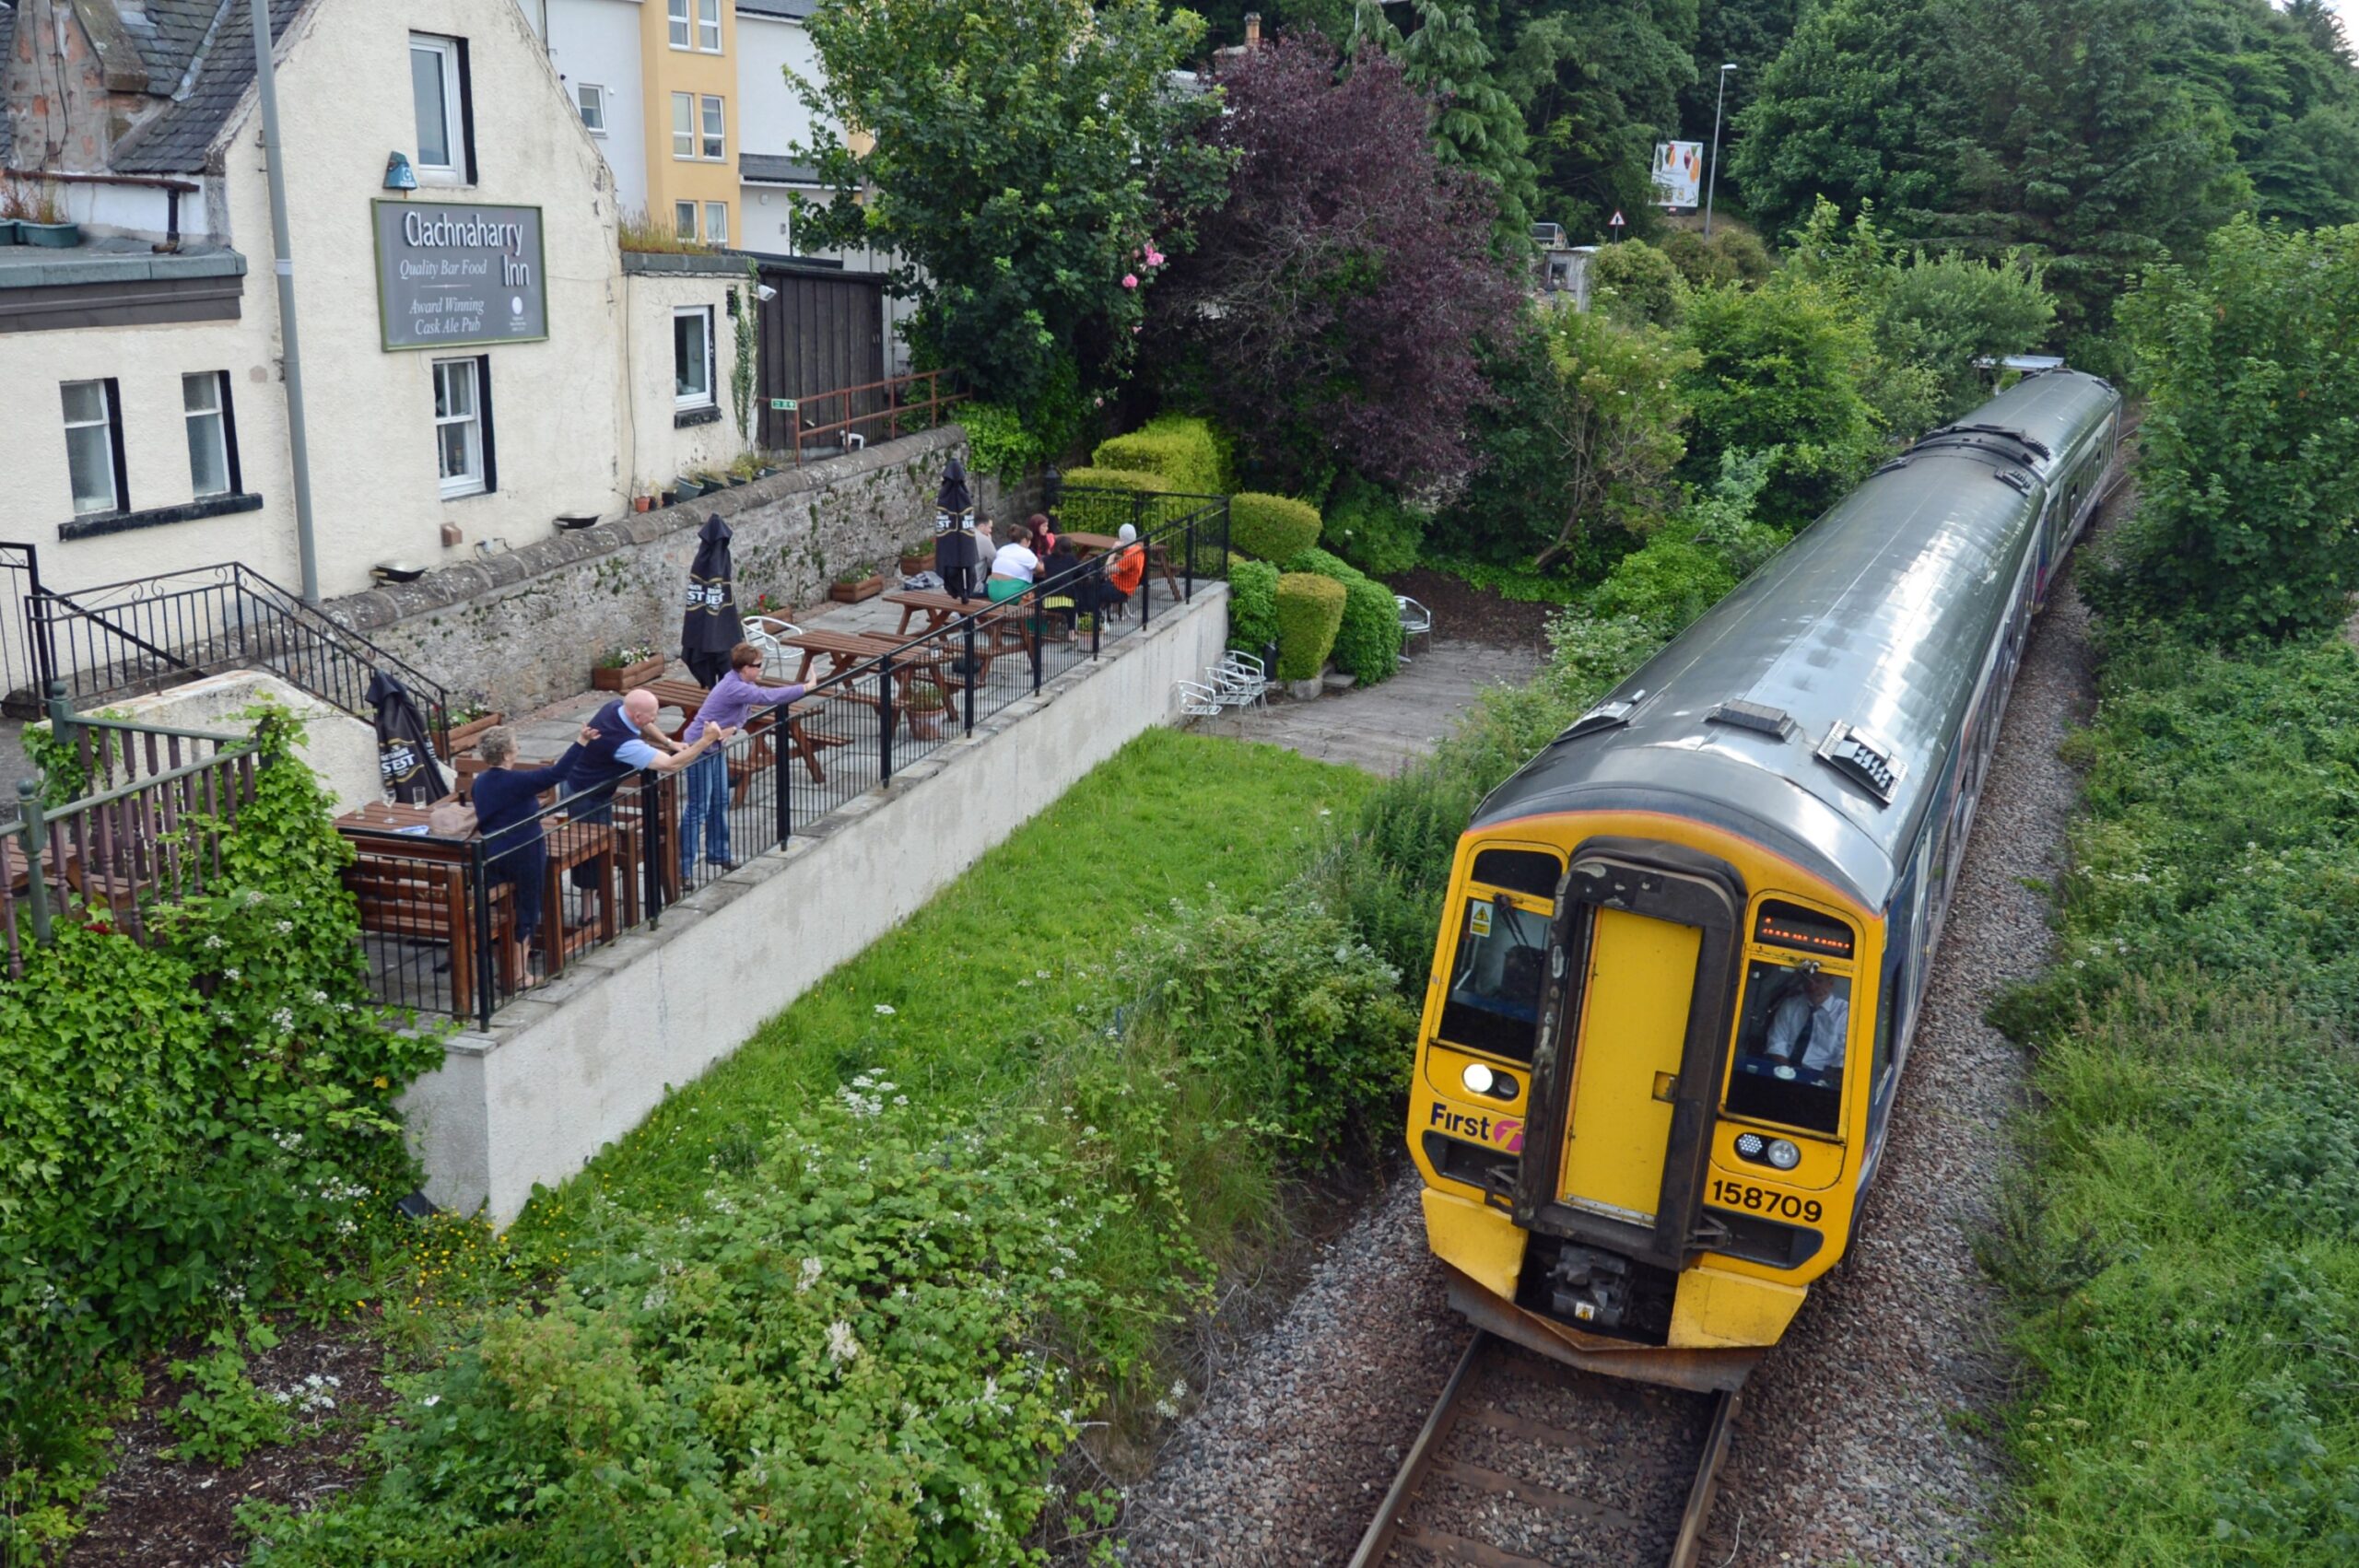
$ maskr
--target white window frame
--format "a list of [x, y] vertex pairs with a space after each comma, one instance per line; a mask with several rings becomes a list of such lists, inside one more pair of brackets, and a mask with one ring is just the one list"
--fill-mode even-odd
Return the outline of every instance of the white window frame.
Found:
[[718, 248], [724, 248], [730, 243], [730, 229], [727, 202], [708, 201], [703, 204], [703, 238], [706, 244]]
[[725, 98], [716, 95], [699, 95], [697, 147], [702, 160], [725, 162], [727, 158], [727, 140]]
[[[696, 95], [691, 93], [675, 92], [670, 95], [673, 111], [673, 155], [675, 160], [692, 160], [696, 158], [698, 144]], [[683, 126], [684, 115], [687, 123]]]
[[[604, 137], [607, 134], [606, 94], [604, 85], [584, 82], [575, 84], [576, 105], [586, 129], [594, 136]], [[593, 119], [592, 107], [594, 102], [595, 108]]]
[[684, 241], [695, 241], [698, 238], [698, 205], [695, 201], [675, 200], [675, 238]]
[[[435, 449], [441, 497], [446, 500], [487, 493], [488, 486], [486, 470], [481, 360], [477, 356], [432, 360], [432, 372], [439, 393], [443, 372], [448, 369], [464, 367], [471, 411], [464, 415], [435, 414]], [[471, 470], [455, 475], [440, 475], [443, 428], [463, 424], [473, 429]]]
[[422, 142], [414, 148], [413, 169], [422, 183], [464, 183], [466, 173], [466, 148], [464, 107], [462, 97], [459, 40], [447, 36], [413, 32], [408, 35], [413, 62], [413, 101], [415, 113], [415, 56], [422, 52], [439, 55], [443, 99], [445, 144], [452, 161], [446, 164], [428, 163], [423, 156]]
[[718, 54], [722, 53], [722, 39], [721, 0], [696, 0], [696, 36], [698, 52]]
[[[200, 501], [238, 493], [239, 474], [230, 439], [228, 388], [226, 371], [184, 373], [182, 378], [184, 425], [189, 445], [192, 496]], [[207, 439], [206, 426], [221, 480], [221, 487], [209, 490], [202, 487], [198, 461], [199, 442]], [[209, 389], [211, 406], [193, 406], [190, 396], [200, 389]]]
[[[76, 518], [126, 511], [127, 502], [117, 479], [122, 461], [122, 425], [119, 403], [115, 391], [104, 378], [60, 383], [63, 427], [69, 434], [66, 441], [69, 490]], [[85, 506], [80, 496], [83, 486], [76, 483], [72, 473], [74, 448], [70, 431], [96, 428], [106, 432], [104, 472], [106, 504]], [[79, 386], [96, 388], [103, 407], [99, 419], [75, 419], [65, 413], [65, 395]]]
[[668, 0], [667, 6], [668, 40], [671, 50], [687, 51], [691, 48], [690, 0]]
[[[715, 361], [714, 311], [712, 306], [675, 307], [675, 404], [678, 411], [699, 410], [717, 406], [717, 367]], [[683, 320], [695, 320], [700, 324], [704, 342], [705, 387], [701, 393], [679, 392], [677, 323]]]

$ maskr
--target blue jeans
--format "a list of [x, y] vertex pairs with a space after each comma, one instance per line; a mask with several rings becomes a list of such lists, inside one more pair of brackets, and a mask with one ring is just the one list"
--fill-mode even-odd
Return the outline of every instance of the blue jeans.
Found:
[[724, 749], [716, 745], [687, 768], [680, 830], [680, 866], [683, 882], [691, 880], [701, 835], [706, 840], [706, 854], [711, 861], [730, 860], [730, 829], [728, 818], [730, 782]]

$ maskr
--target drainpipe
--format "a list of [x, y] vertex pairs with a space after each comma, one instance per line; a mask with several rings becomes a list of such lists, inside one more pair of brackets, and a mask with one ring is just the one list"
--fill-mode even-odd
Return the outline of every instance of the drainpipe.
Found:
[[268, 0], [250, 0], [272, 218], [278, 304], [283, 340], [290, 449], [293, 473], [301, 600], [310, 606], [320, 603], [294, 277], [275, 76]]

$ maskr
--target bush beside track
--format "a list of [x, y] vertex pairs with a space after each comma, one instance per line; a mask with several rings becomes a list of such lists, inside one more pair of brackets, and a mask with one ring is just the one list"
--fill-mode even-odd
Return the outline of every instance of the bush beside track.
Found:
[[2036, 1106], [2026, 1125], [2026, 1168], [1985, 1259], [2016, 1303], [2012, 1339], [2033, 1375], [2008, 1429], [2020, 1473], [2017, 1512], [1992, 1546], [2004, 1561], [2048, 1564], [2302, 1563], [2359, 1560], [2359, 655], [2340, 640], [2241, 657], [2143, 638], [2112, 646], [2095, 722], [2073, 744], [2089, 780], [2075, 829], [2057, 968], [2000, 1008], [1997, 1020], [2032, 1047]]

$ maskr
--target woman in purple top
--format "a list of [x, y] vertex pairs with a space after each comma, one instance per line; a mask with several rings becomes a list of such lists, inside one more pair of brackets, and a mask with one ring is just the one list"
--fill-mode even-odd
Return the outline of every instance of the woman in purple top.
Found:
[[[709, 863], [723, 871], [731, 867], [728, 812], [730, 786], [726, 755], [718, 746], [689, 768], [681, 826], [681, 878], [690, 883], [700, 837], [705, 840]], [[742, 729], [755, 710], [792, 703], [805, 695], [804, 685], [764, 686], [757, 681], [764, 660], [761, 651], [750, 643], [739, 642], [731, 651], [729, 671], [709, 692], [681, 738], [693, 744], [710, 724], [731, 731]]]

